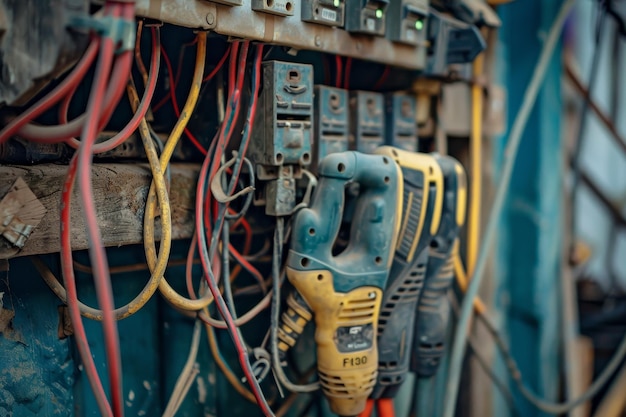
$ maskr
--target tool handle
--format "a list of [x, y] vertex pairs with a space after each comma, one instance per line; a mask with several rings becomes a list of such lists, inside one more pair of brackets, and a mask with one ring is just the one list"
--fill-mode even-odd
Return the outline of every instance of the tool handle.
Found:
[[371, 396], [376, 399], [383, 398], [393, 398], [406, 378], [409, 368], [413, 339], [415, 314], [419, 297], [423, 286], [426, 270], [426, 264], [428, 257], [428, 247], [424, 247], [411, 263], [403, 263], [397, 256], [394, 262], [394, 267], [403, 266], [397, 277], [385, 290], [382, 306], [378, 323], [379, 329], [378, 340], [379, 356], [378, 360], [379, 372], [377, 384]]
[[294, 347], [298, 339], [302, 333], [306, 324], [313, 318], [312, 313], [310, 308], [302, 298], [297, 291], [292, 291], [287, 298], [287, 309], [281, 316], [281, 322], [278, 331], [278, 348], [280, 359], [283, 360], [290, 348]]
[[413, 359], [412, 370], [422, 377], [428, 377], [434, 375], [438, 367], [443, 354], [450, 309], [449, 302], [446, 297], [447, 292], [450, 287], [454, 277], [453, 259], [458, 245], [454, 245], [455, 249], [446, 256], [431, 249], [427, 268], [438, 271], [427, 279], [419, 303], [416, 326], [416, 336], [414, 348], [417, 352]]

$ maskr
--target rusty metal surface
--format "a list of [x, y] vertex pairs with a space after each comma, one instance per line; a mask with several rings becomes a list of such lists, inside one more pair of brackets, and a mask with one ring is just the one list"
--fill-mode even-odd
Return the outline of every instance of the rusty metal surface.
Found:
[[224, 35], [261, 41], [293, 48], [297, 50], [308, 50], [324, 52], [388, 64], [408, 69], [420, 69], [424, 68], [426, 49], [425, 45], [413, 46], [393, 43], [381, 37], [358, 35], [352, 35], [342, 29], [301, 21], [301, 2], [297, 1], [293, 2], [293, 16], [284, 17], [253, 11], [251, 7], [252, 0], [243, 0], [242, 6], [228, 6], [201, 0], [137, 0], [137, 14], [143, 16], [186, 27], [208, 29]]

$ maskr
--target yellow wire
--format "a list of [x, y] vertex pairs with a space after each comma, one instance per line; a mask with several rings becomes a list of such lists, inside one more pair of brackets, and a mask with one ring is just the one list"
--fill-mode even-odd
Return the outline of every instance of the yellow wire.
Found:
[[[161, 175], [166, 169], [177, 144], [180, 139], [198, 100], [203, 77], [206, 51], [206, 32], [199, 32], [198, 37], [195, 67], [190, 92], [179, 118], [166, 143], [160, 158], [160, 165]], [[167, 263], [167, 259], [157, 258], [156, 250], [154, 221], [157, 205], [157, 198], [161, 192], [153, 179], [146, 205], [144, 221], [144, 246], [148, 265], [151, 271], [162, 263]], [[211, 293], [207, 291], [200, 299], [190, 299], [182, 296], [175, 291], [163, 276], [158, 288], [166, 300], [179, 309], [196, 311], [200, 310], [210, 304], [212, 300]], [[167, 222], [162, 229], [163, 236], [160, 247], [166, 246], [171, 247], [171, 218]], [[161, 206], [161, 218], [167, 217], [165, 211], [168, 207]], [[165, 239], [166, 232], [170, 238]], [[169, 202], [164, 205], [169, 206]]]
[[[468, 279], [461, 260], [459, 256], [454, 256], [454, 268], [456, 280], [459, 287], [464, 294], [468, 286]], [[474, 309], [477, 314], [483, 314], [487, 312], [487, 308], [483, 301], [477, 296], [474, 300]]]
[[[472, 121], [470, 141], [470, 162], [471, 174], [470, 195], [469, 218], [467, 234], [467, 271], [470, 277], [473, 273], [478, 254], [480, 235], [481, 209], [481, 204], [482, 142], [482, 125], [483, 109], [482, 84], [475, 81], [471, 88], [472, 112]], [[482, 76], [483, 72], [484, 52], [476, 58], [473, 65], [473, 71], [475, 79]]]
[[[225, 376], [228, 381], [238, 393], [252, 403], [256, 404], [256, 400], [254, 396], [241, 382], [238, 378], [226, 364], [223, 360], [222, 356], [220, 355], [214, 329], [206, 323], [205, 325], [209, 344], [212, 355], [217, 365]], [[208, 316], [208, 310], [206, 309], [204, 311]]]
[[[145, 118], [142, 118], [139, 128], [153, 174], [153, 182], [156, 186], [162, 208], [161, 218], [163, 233], [163, 242], [169, 242], [170, 244], [163, 244], [160, 248], [159, 259], [154, 268], [151, 268], [151, 274], [150, 278], [140, 293], [129, 303], [114, 310], [114, 314], [117, 320], [121, 320], [134, 314], [142, 308], [152, 297], [159, 286], [168, 263], [171, 244], [171, 217], [168, 196], [165, 186], [165, 182], [158, 161], [158, 156], [150, 135]], [[49, 268], [39, 259], [39, 258], [35, 257], [31, 260], [46, 283], [63, 302], [67, 304], [67, 295], [66, 290]], [[78, 301], [79, 310], [82, 316], [92, 320], [101, 321], [103, 317], [102, 311]], [[140, 102], [137, 92], [131, 79], [127, 86], [127, 91], [133, 111], [136, 112]]]

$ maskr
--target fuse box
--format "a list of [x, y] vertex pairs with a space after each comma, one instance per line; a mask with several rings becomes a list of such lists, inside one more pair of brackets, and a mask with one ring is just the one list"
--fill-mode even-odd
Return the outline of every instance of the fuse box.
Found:
[[259, 99], [259, 106], [254, 124], [254, 129], [250, 149], [254, 162], [258, 165], [278, 166], [291, 164], [305, 166], [311, 163], [311, 141], [313, 113], [313, 70], [311, 65], [277, 61], [263, 62], [263, 90]]
[[344, 20], [345, 4], [344, 0], [302, 0], [302, 9], [301, 18], [303, 21], [321, 24], [331, 26], [338, 26], [340, 27], [344, 25]]
[[389, 145], [410, 151], [416, 152], [418, 147], [417, 136], [416, 111], [416, 101], [415, 97], [409, 94], [400, 92], [390, 93], [385, 96], [386, 106], [386, 138]]
[[378, 147], [384, 144], [385, 140], [385, 124], [384, 97], [382, 94], [368, 91], [352, 91], [350, 101], [350, 127], [351, 133], [350, 137], [352, 148], [360, 152], [371, 153]]
[[425, 43], [426, 37], [426, 22], [428, 14], [428, 0], [390, 0], [386, 15], [386, 37], [391, 41], [413, 45], [420, 45]]
[[388, 0], [346, 0], [346, 7], [345, 29], [350, 32], [382, 36], [385, 36], [385, 21], [386, 11], [388, 4]]
[[312, 158], [313, 89], [313, 66], [306, 64], [276, 61], [263, 62], [263, 87], [259, 99], [259, 105], [255, 119], [252, 139], [248, 153], [256, 168], [257, 179], [268, 182], [259, 189], [255, 203], [266, 207], [266, 215], [288, 215], [295, 205], [295, 179], [301, 176], [301, 168], [310, 165]]
[[327, 86], [319, 85], [315, 87], [314, 118], [313, 163], [316, 167], [319, 161], [329, 154], [348, 150], [349, 146], [348, 138], [349, 136], [349, 103], [348, 92], [345, 90]]

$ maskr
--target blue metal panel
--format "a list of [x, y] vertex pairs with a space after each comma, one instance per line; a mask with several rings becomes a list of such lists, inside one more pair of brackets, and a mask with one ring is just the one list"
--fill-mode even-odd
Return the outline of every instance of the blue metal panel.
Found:
[[[556, 398], [560, 365], [558, 360], [559, 272], [562, 226], [560, 219], [561, 207], [562, 162], [560, 126], [561, 111], [560, 92], [561, 56], [559, 47], [553, 56], [542, 88], [524, 133], [512, 179], [497, 251], [497, 268], [500, 286], [496, 306], [507, 312], [501, 327], [506, 328], [512, 350], [526, 381], [537, 392], [549, 398]], [[558, 11], [561, 1], [535, 1], [512, 2], [500, 8], [503, 24], [500, 34], [504, 54], [498, 57], [506, 62], [504, 74], [508, 95], [509, 129], [520, 107], [526, 87], [529, 83], [545, 37]], [[516, 401], [523, 416], [543, 416], [516, 393]], [[500, 402], [496, 402], [494, 415], [503, 416], [507, 413]], [[507, 135], [496, 146], [504, 150]], [[496, 158], [500, 159], [502, 153], [496, 150]]]
[[72, 355], [72, 344], [69, 338], [59, 340], [58, 329], [59, 316], [56, 308], [60, 304], [40, 278], [28, 259], [19, 259], [10, 263], [10, 271], [0, 273], [0, 417], [72, 416], [73, 400], [72, 388], [76, 371]]

